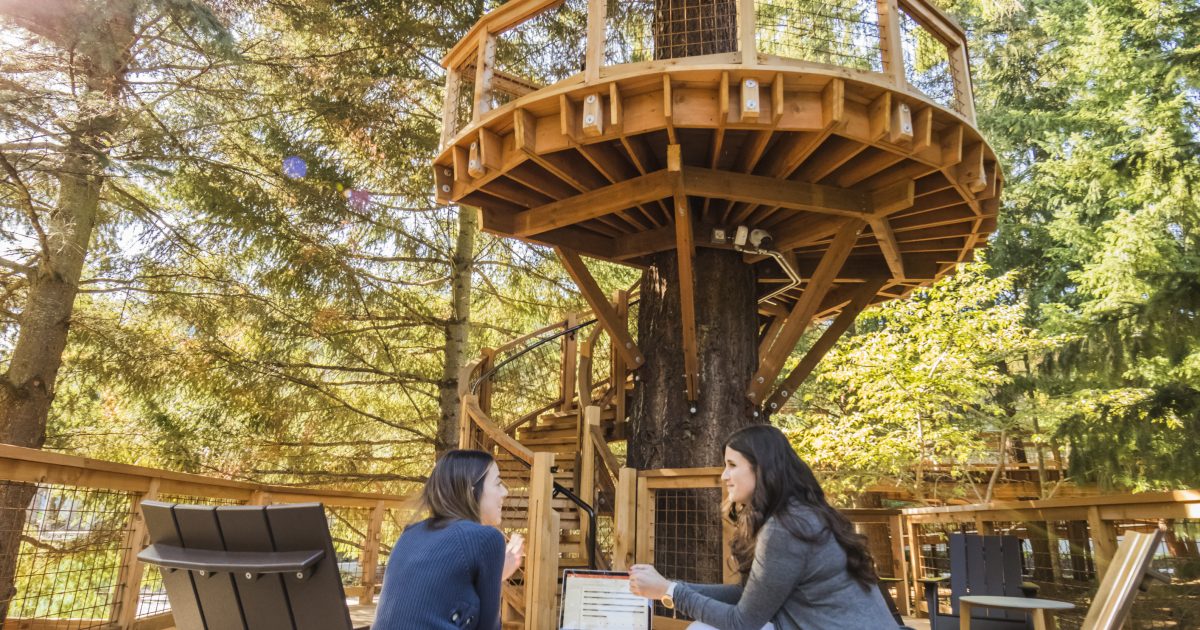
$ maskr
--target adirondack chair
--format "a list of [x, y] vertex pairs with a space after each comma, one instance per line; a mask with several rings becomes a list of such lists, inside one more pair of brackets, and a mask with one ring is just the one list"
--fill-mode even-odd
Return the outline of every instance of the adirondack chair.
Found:
[[197, 506], [144, 501], [142, 505], [151, 544], [137, 556], [144, 562], [161, 568], [177, 630], [353, 630], [324, 512], [321, 504], [299, 504], [268, 506]]
[[[1128, 532], [1119, 547], [1092, 601], [1080, 630], [1118, 630], [1128, 619], [1137, 590], [1147, 590], [1152, 578], [1169, 583], [1170, 578], [1150, 567], [1155, 552], [1161, 542], [1162, 532], [1157, 530], [1151, 533]], [[1056, 630], [1054, 611], [1073, 609], [1073, 604], [1044, 599], [977, 596], [966, 596], [959, 600], [964, 620], [959, 630], [969, 630], [977, 627], [971, 613], [980, 608], [1019, 611], [1033, 615], [1036, 630]]]
[[[951, 614], [942, 614], [938, 607], [938, 587], [948, 581], [946, 577], [920, 580], [924, 585], [926, 601], [929, 609], [931, 630], [956, 630], [960, 624], [960, 598], [965, 595], [1028, 596], [1036, 594], [1037, 587], [1023, 581], [1021, 570], [1021, 555], [1020, 540], [1013, 536], [985, 536], [955, 533], [949, 536], [950, 575], [948, 579], [951, 589]], [[976, 609], [973, 627], [979, 630], [1020, 630], [1032, 628], [1028, 614], [1020, 611]]]

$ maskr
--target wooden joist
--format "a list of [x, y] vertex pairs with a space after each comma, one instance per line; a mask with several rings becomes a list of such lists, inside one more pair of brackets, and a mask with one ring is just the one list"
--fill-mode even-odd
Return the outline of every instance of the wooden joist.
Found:
[[511, 234], [518, 236], [531, 236], [557, 228], [567, 226], [615, 212], [626, 208], [661, 199], [674, 193], [667, 171], [659, 171], [627, 180], [519, 213], [511, 217]]

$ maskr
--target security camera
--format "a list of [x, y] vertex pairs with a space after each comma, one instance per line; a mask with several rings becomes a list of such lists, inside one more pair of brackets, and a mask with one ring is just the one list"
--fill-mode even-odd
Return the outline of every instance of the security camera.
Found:
[[749, 241], [750, 245], [756, 248], [764, 248], [769, 246], [773, 240], [770, 234], [766, 230], [758, 229], [753, 229], [749, 235]]

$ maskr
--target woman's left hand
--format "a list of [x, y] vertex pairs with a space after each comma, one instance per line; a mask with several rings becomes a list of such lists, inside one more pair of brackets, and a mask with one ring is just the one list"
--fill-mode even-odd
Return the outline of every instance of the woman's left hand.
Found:
[[666, 594], [670, 582], [661, 575], [652, 565], [640, 564], [630, 567], [630, 589], [633, 594], [655, 600], [661, 599]]

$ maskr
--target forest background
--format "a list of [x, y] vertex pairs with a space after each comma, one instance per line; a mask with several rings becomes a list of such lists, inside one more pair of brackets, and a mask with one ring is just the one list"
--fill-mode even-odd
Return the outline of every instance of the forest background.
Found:
[[[434, 205], [430, 165], [439, 141], [443, 79], [438, 60], [494, 2], [179, 0], [0, 0], [0, 363], [0, 441], [110, 460], [282, 485], [407, 492], [427, 474], [435, 453], [456, 441], [458, 369], [479, 352], [585, 307], [551, 252], [481, 233], [475, 211]], [[954, 0], [941, 5], [968, 29], [980, 126], [1001, 157], [1007, 180], [999, 228], [984, 257], [926, 291], [864, 313], [776, 420], [831, 487], [844, 497], [873, 480], [892, 479], [921, 493], [921, 462], [994, 462], [997, 439], [1069, 456], [1071, 481], [1127, 490], [1200, 486], [1200, 4], [1192, 0]], [[637, 279], [628, 269], [592, 264], [604, 289], [624, 288]]]

